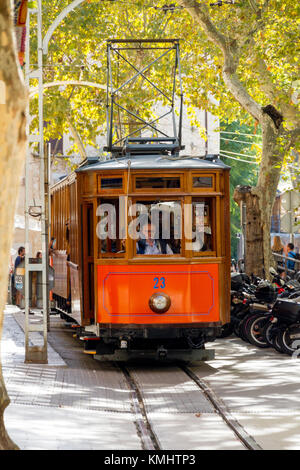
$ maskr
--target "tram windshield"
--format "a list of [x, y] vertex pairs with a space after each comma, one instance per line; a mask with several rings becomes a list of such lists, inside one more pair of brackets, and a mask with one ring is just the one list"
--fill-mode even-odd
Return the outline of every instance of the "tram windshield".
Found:
[[130, 211], [131, 219], [128, 232], [130, 237], [136, 240], [136, 254], [141, 255], [177, 255], [181, 253], [181, 202], [178, 200], [159, 200], [151, 201], [148, 200], [144, 201], [138, 201], [132, 206]]
[[128, 249], [130, 256], [141, 255], [178, 255], [183, 255], [183, 251], [192, 251], [195, 257], [205, 253], [212, 257], [215, 252], [215, 234], [214, 213], [215, 199], [211, 197], [192, 197], [192, 203], [183, 204], [183, 200], [172, 198], [172, 200], [164, 198], [151, 199], [137, 199], [128, 204], [125, 197], [109, 198], [98, 199], [98, 205], [96, 214], [98, 218], [97, 228], [98, 248], [98, 258], [107, 257], [112, 258], [125, 256]]

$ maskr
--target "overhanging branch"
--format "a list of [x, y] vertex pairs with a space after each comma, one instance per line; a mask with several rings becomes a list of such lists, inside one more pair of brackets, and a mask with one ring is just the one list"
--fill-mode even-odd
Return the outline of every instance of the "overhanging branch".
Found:
[[[56, 81], [43, 84], [43, 92], [48, 88], [60, 86], [70, 86], [68, 85], [77, 86], [83, 86], [96, 88], [101, 89], [106, 91], [107, 88], [106, 85], [100, 84], [94, 82], [75, 80], [69, 80], [65, 81]], [[32, 98], [36, 95], [37, 95], [39, 91], [38, 87], [31, 87], [29, 97]]]
[[236, 41], [231, 38], [224, 36], [213, 23], [209, 15], [208, 9], [203, 4], [195, 3], [194, 0], [179, 0], [179, 3], [187, 9], [192, 17], [193, 17], [202, 28], [210, 41], [220, 49], [223, 55], [224, 63], [222, 74], [225, 83], [228, 89], [241, 106], [251, 115], [260, 122], [262, 114], [261, 108], [247, 91], [242, 83], [237, 76], [236, 72], [239, 62], [239, 49]]

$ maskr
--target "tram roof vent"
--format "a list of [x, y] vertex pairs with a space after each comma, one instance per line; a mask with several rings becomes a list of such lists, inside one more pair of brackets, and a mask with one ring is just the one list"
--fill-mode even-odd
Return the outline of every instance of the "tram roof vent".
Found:
[[99, 161], [99, 157], [98, 155], [95, 155], [91, 156], [87, 156], [87, 162], [90, 163], [95, 163]]
[[218, 154], [206, 154], [204, 158], [204, 159], [212, 162], [220, 159], [220, 158]]

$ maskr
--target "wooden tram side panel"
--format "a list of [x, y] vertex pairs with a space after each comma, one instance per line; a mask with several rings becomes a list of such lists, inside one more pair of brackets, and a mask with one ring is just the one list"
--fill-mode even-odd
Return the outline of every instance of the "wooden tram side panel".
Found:
[[82, 253], [83, 297], [83, 318], [84, 324], [89, 324], [94, 317], [94, 225], [93, 220], [94, 210], [93, 201], [88, 202], [83, 202], [81, 206], [82, 222]]
[[56, 248], [53, 254], [53, 265], [55, 272], [55, 283], [53, 293], [67, 301], [71, 299], [72, 317], [81, 324], [82, 301], [81, 288], [81, 277], [79, 261], [80, 254], [79, 251], [80, 233], [79, 235], [80, 222], [78, 214], [78, 191], [76, 174], [72, 173], [71, 175], [60, 182], [56, 183], [51, 189], [51, 225], [52, 231], [51, 236], [57, 239]]
[[63, 204], [66, 192], [65, 183], [59, 187], [57, 187], [52, 191], [51, 198], [52, 209], [51, 212], [51, 225], [52, 231], [51, 236], [56, 239], [56, 248], [53, 254], [53, 267], [55, 271], [55, 282], [53, 292], [61, 297], [66, 298], [68, 297], [68, 289], [67, 268], [66, 261], [67, 257], [63, 233], [63, 221], [66, 219], [68, 208]]
[[82, 315], [83, 311], [82, 296], [82, 275], [80, 258], [81, 260], [81, 251], [80, 247], [81, 241], [81, 220], [79, 212], [79, 196], [80, 192], [78, 179], [73, 172], [73, 177], [70, 181], [70, 212], [69, 231], [70, 229], [69, 238], [70, 236], [69, 249], [70, 253], [68, 265], [70, 276], [71, 302], [72, 317], [80, 324], [82, 324]]
[[229, 171], [223, 171], [221, 182], [222, 186], [221, 190], [224, 192], [224, 196], [221, 200], [221, 213], [222, 231], [221, 235], [222, 247], [222, 253], [224, 260], [220, 267], [220, 281], [223, 285], [219, 286], [224, 293], [220, 307], [220, 318], [223, 324], [230, 322], [230, 301], [231, 279], [231, 252], [230, 229], [230, 192]]

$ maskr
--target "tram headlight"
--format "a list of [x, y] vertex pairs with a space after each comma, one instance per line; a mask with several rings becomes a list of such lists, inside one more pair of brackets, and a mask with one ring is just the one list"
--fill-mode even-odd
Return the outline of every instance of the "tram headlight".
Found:
[[155, 293], [150, 297], [149, 301], [149, 305], [152, 311], [156, 313], [164, 313], [170, 308], [171, 302], [170, 296], [164, 293]]

